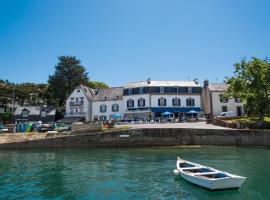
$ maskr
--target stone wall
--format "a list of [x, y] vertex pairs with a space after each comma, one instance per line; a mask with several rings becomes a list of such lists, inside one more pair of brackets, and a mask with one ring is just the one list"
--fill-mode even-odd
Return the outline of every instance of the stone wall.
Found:
[[98, 132], [102, 130], [102, 125], [101, 123], [87, 122], [89, 123], [77, 124], [73, 124], [72, 127], [72, 132], [75, 133], [85, 133]]
[[103, 148], [118, 147], [141, 147], [164, 146], [187, 145], [218, 145], [220, 146], [224, 145], [231, 146], [270, 146], [270, 131], [242, 130], [221, 130], [192, 129], [133, 129], [129, 130], [106, 132], [89, 133], [63, 136], [49, 137], [42, 139], [36, 139], [25, 141], [0, 144], [0, 148], [48, 148], [55, 147], [59, 148], [64, 147], [90, 147], [94, 148], [99, 147]]

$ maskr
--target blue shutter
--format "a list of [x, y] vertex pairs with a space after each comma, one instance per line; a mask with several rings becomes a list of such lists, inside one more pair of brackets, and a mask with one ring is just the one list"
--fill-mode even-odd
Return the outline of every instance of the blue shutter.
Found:
[[158, 99], [158, 106], [160, 106], [160, 99]]
[[188, 106], [188, 99], [186, 99], [186, 106]]
[[137, 100], [138, 107], [142, 106], [140, 104], [140, 99]]
[[195, 104], [195, 102], [193, 98], [192, 100], [192, 106], [196, 105]]
[[164, 106], [166, 106], [166, 99], [164, 99]]
[[143, 99], [143, 108], [145, 105], [145, 99]]

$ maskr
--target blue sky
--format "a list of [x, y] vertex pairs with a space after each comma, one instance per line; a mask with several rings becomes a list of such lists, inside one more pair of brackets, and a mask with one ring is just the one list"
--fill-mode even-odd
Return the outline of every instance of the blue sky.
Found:
[[149, 77], [156, 80], [184, 80], [198, 78], [201, 83], [206, 77], [212, 82], [223, 81], [225, 76], [231, 76], [233, 72], [233, 64], [244, 57], [249, 58], [253, 56], [264, 58], [270, 54], [270, 1], [266, 0], [204, 0], [114, 0], [16, 0], [0, 0], [0, 79], [8, 79], [15, 82], [30, 82], [43, 83], [47, 82], [49, 74], [53, 74], [58, 55], [72, 55], [77, 57], [87, 69], [92, 80], [104, 81], [111, 86], [118, 86], [130, 81], [145, 80]]

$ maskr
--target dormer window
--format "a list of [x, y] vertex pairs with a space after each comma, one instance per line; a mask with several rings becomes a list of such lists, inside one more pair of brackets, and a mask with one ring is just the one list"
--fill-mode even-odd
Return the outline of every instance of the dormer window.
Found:
[[188, 93], [191, 94], [192, 92], [192, 88], [188, 88]]
[[143, 88], [140, 88], [139, 93], [142, 94], [143, 94]]
[[77, 92], [80, 93], [80, 90], [78, 88]]
[[160, 87], [160, 93], [164, 93], [164, 87]]
[[132, 88], [128, 89], [128, 94], [131, 95], [132, 93], [132, 89], [130, 89]]
[[118, 95], [115, 93], [113, 96], [113, 100], [117, 100], [118, 99]]
[[41, 117], [47, 117], [47, 112], [45, 111], [41, 111]]
[[29, 113], [29, 111], [27, 110], [23, 110], [22, 113], [22, 117], [28, 117]]
[[178, 93], [178, 88], [176, 86], [174, 89], [174, 93]]
[[103, 95], [102, 100], [106, 101], [107, 97], [105, 95], [104, 97]]

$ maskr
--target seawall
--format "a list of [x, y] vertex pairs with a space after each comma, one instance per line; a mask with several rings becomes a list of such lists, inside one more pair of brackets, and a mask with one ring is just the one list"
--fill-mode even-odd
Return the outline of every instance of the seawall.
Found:
[[118, 147], [126, 147], [130, 148], [135, 147], [150, 147], [165, 146], [188, 145], [207, 145], [230, 146], [270, 146], [270, 131], [258, 130], [239, 130], [209, 129], [167, 129], [163, 128], [159, 129], [141, 129], [119, 130], [108, 132], [85, 133], [81, 134], [40, 138], [31, 138], [27, 140], [4, 143], [0, 144], [0, 149], [29, 148], [52, 148], [75, 147], [105, 148]]

